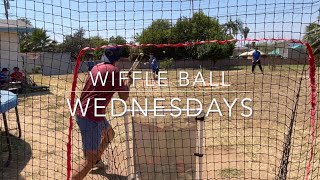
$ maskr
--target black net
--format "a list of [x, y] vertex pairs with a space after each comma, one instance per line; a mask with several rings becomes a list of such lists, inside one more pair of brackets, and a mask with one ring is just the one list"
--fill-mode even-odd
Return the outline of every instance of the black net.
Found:
[[[4, 114], [1, 118], [0, 145], [0, 179], [66, 179], [76, 175], [80, 167], [89, 166], [89, 172], [85, 174], [88, 179], [276, 179], [319, 179], [319, 134], [318, 129], [319, 95], [315, 92], [319, 79], [319, 48], [320, 29], [319, 20], [320, 0], [306, 0], [215, 1], [207, 0], [125, 0], [121, 1], [89, 0], [52, 1], [36, 0], [5, 0], [1, 2], [0, 37], [0, 81], [1, 97], [0, 112]], [[111, 54], [105, 53], [105, 49], [112, 49], [116, 47], [121, 50], [116, 65], [122, 71], [128, 71], [138, 58], [139, 63], [132, 75], [135, 79], [125, 104], [116, 99], [107, 105], [105, 116], [114, 131], [114, 137], [106, 149], [102, 151], [101, 159], [107, 167], [103, 167], [88, 162], [89, 157], [83, 153], [83, 145], [95, 142], [93, 138], [85, 140], [72, 107], [77, 105], [85, 93], [93, 94], [106, 93], [113, 94], [117, 90], [93, 90], [88, 93], [86, 83], [92, 79], [90, 73], [106, 63], [105, 54], [111, 59]], [[101, 137], [96, 126], [85, 124], [85, 131], [94, 132], [88, 138]], [[116, 92], [112, 98], [121, 98]], [[87, 119], [83, 122], [93, 122]]]

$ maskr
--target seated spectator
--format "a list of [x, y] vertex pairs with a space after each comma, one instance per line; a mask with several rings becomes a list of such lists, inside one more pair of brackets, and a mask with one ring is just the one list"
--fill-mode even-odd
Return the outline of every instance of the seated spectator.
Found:
[[22, 81], [20, 82], [24, 81], [25, 76], [24, 73], [23, 73], [18, 70], [21, 70], [17, 67], [14, 67], [13, 70], [14, 71], [10, 76], [12, 81]]
[[10, 80], [8, 76], [8, 72], [9, 72], [7, 68], [3, 68], [0, 73], [0, 86], [5, 86], [9, 83], [9, 79]]

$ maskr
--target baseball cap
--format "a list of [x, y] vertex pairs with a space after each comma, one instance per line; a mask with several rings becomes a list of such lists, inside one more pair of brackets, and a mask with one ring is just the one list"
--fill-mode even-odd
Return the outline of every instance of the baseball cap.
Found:
[[109, 63], [113, 63], [119, 60], [120, 59], [121, 49], [118, 47], [109, 47], [104, 49], [104, 52], [102, 56], [102, 61]]

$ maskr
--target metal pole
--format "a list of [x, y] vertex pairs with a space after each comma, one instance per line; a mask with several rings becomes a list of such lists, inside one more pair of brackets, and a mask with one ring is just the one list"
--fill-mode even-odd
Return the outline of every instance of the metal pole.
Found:
[[9, 4], [8, 0], [2, 0], [4, 1], [5, 14], [7, 21], [8, 19], [8, 14]]
[[192, 16], [194, 13], [194, 0], [191, 0], [192, 4]]
[[198, 152], [194, 154], [198, 159], [198, 163], [196, 167], [196, 175], [197, 179], [201, 180], [202, 178], [202, 162], [203, 154], [202, 150], [203, 144], [203, 135], [204, 123], [205, 115], [204, 113], [200, 113], [202, 114], [195, 118], [195, 119], [197, 122], [197, 150]]
[[133, 179], [129, 177], [135, 176], [134, 175], [135, 172], [133, 170], [133, 174], [132, 171], [133, 166], [131, 164], [131, 156], [130, 149], [129, 136], [129, 132], [130, 134], [129, 129], [128, 115], [126, 112], [124, 116], [125, 129], [126, 147], [127, 163], [128, 179]]
[[[199, 143], [198, 150], [199, 154], [204, 154], [202, 153], [203, 139], [203, 133], [204, 121], [200, 121], [199, 136]], [[202, 161], [203, 157], [199, 157], [199, 166], [198, 179], [201, 180], [202, 178]]]

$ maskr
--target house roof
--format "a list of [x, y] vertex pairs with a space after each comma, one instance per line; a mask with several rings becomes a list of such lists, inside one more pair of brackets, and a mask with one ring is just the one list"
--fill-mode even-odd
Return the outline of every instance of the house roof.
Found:
[[0, 19], [0, 32], [16, 32], [14, 33], [23, 32], [30, 32], [34, 31], [34, 29], [32, 25], [29, 25], [23, 21], [19, 20], [12, 20]]

